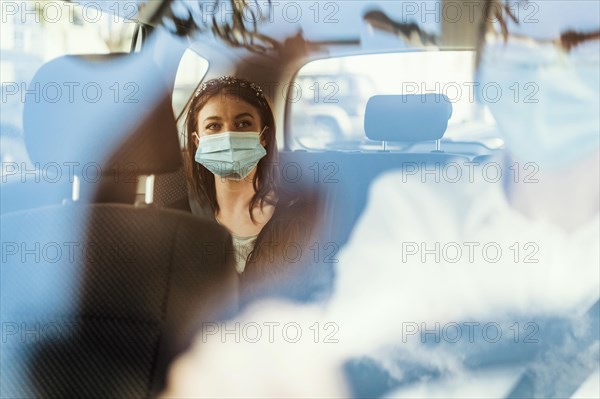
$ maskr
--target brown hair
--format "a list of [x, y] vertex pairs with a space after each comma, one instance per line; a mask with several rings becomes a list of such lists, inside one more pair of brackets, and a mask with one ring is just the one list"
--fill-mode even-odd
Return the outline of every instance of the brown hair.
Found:
[[244, 79], [226, 76], [216, 79], [210, 80], [202, 84], [189, 105], [185, 126], [186, 147], [184, 152], [186, 175], [194, 197], [202, 207], [209, 207], [215, 214], [220, 209], [216, 199], [214, 175], [206, 168], [195, 161], [196, 146], [192, 134], [197, 128], [199, 112], [209, 100], [218, 95], [243, 101], [254, 107], [258, 111], [263, 125], [259, 128], [264, 130], [262, 134], [267, 154], [258, 162], [257, 171], [253, 178], [254, 194], [249, 205], [250, 218], [254, 222], [252, 210], [258, 205], [262, 208], [265, 203], [275, 205], [275, 199], [278, 193], [279, 183], [278, 171], [275, 166], [278, 159], [275, 122], [271, 108], [260, 88], [255, 84]]

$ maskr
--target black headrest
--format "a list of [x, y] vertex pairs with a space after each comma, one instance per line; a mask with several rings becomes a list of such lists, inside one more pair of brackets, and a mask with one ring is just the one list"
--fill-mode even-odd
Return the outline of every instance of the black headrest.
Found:
[[442, 138], [452, 113], [452, 105], [448, 97], [442, 94], [428, 93], [413, 95], [379, 95], [371, 97], [367, 103], [364, 124], [365, 133], [369, 139], [383, 141], [418, 141], [437, 140]]
[[43, 166], [57, 162], [61, 170], [82, 174], [96, 174], [99, 166], [104, 174], [112, 174], [117, 167], [121, 176], [128, 174], [132, 179], [137, 175], [174, 172], [182, 165], [176, 124], [171, 105], [171, 92], [163, 82], [159, 69], [148, 54], [133, 54], [81, 56], [63, 56], [44, 64], [35, 75], [24, 96], [24, 137], [31, 160]]

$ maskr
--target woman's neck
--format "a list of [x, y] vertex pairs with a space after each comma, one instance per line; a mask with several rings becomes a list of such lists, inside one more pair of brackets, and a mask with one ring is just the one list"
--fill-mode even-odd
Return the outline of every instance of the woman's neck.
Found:
[[225, 179], [215, 175], [215, 189], [217, 202], [219, 205], [220, 213], [231, 214], [241, 210], [248, 212], [248, 207], [251, 200], [255, 193], [253, 185], [253, 179], [255, 172], [254, 171], [242, 180], [237, 180]]
[[226, 228], [233, 234], [245, 237], [259, 234], [264, 225], [269, 221], [274, 211], [274, 206], [270, 205], [260, 206], [253, 207], [252, 213], [253, 219], [250, 217], [249, 206], [251, 200], [255, 193], [253, 185], [253, 180], [256, 168], [248, 177], [240, 181], [230, 180], [225, 180], [217, 177], [215, 181], [216, 194], [216, 198], [219, 205], [219, 211], [215, 216], [218, 222]]
[[[536, 177], [538, 182], [526, 183], [522, 181], [515, 183], [511, 181], [507, 183], [507, 197], [512, 207], [531, 219], [548, 221], [558, 225], [567, 231], [571, 231], [584, 224], [597, 214], [599, 210], [600, 192], [600, 152], [581, 161], [568, 168], [558, 171], [545, 171], [541, 166]], [[509, 158], [508, 164], [515, 164]]]

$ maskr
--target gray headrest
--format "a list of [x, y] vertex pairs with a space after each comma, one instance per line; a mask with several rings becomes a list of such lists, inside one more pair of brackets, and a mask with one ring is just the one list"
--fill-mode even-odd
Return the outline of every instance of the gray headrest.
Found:
[[91, 56], [65, 56], [57, 58], [43, 65], [35, 75], [24, 98], [24, 137], [31, 160], [40, 164], [41, 168], [50, 163], [58, 163], [61, 169], [80, 173], [96, 173], [98, 164], [102, 169], [103, 174], [114, 173], [109, 169], [117, 167], [122, 174], [137, 175], [173, 172], [181, 166], [181, 159], [176, 123], [171, 106], [170, 91], [163, 82], [159, 69], [147, 55], [138, 54]]
[[364, 124], [365, 133], [369, 139], [383, 141], [418, 141], [437, 140], [442, 138], [447, 127], [448, 121], [452, 114], [452, 105], [446, 95], [433, 93], [412, 95], [379, 95], [371, 97], [368, 101], [366, 108]]

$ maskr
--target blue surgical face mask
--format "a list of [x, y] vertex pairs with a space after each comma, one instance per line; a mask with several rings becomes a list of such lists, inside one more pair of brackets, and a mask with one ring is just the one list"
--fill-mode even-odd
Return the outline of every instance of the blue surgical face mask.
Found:
[[260, 142], [260, 137], [261, 133], [255, 132], [226, 132], [222, 133], [207, 135], [199, 137], [199, 144], [195, 156], [195, 160], [217, 176], [224, 178], [235, 180], [241, 180], [248, 176], [262, 158], [266, 155], [266, 151]]
[[600, 143], [600, 124], [598, 115], [600, 96], [600, 78], [599, 73], [600, 41], [591, 41], [573, 49], [568, 53], [555, 45], [524, 42], [499, 42], [486, 46], [479, 69], [480, 85], [495, 84], [502, 88], [502, 93], [497, 102], [486, 102], [499, 127], [508, 151], [516, 158], [524, 162], [535, 162], [542, 168], [553, 170], [563, 168], [598, 151]]

